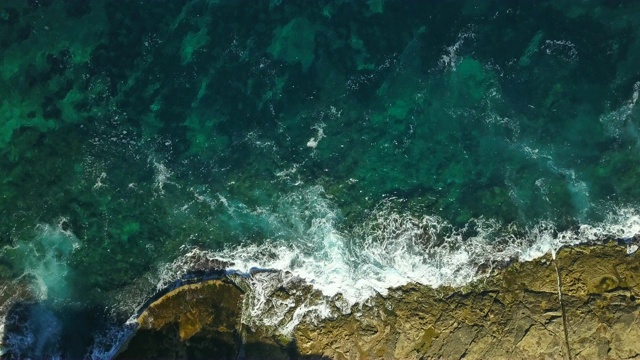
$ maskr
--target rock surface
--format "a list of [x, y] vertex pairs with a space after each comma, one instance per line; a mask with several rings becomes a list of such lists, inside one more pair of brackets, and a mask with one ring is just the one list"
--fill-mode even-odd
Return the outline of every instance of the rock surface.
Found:
[[258, 358], [399, 359], [448, 358], [484, 359], [491, 358], [538, 358], [561, 359], [624, 358], [640, 357], [639, 293], [640, 289], [640, 257], [628, 254], [625, 246], [610, 243], [605, 245], [572, 247], [561, 249], [554, 260], [551, 254], [530, 262], [514, 262], [463, 288], [433, 288], [411, 284], [390, 291], [388, 295], [376, 297], [366, 305], [353, 307], [350, 314], [314, 322], [305, 320], [295, 328], [292, 339], [286, 339], [265, 329], [250, 330], [241, 323], [243, 292], [228, 279], [216, 280], [177, 289], [152, 304], [139, 318], [140, 329], [120, 358], [156, 357], [160, 354], [173, 354], [177, 357]]
[[120, 356], [124, 358], [182, 358], [186, 357], [197, 358], [206, 358], [208, 354], [215, 353], [218, 358], [233, 358], [239, 350], [236, 344], [241, 344], [238, 337], [240, 326], [241, 314], [242, 292], [230, 282], [221, 280], [212, 280], [201, 283], [182, 286], [168, 293], [150, 305], [138, 318], [138, 330], [136, 336], [129, 343], [128, 351]]
[[11, 320], [9, 315], [13, 306], [17, 303], [34, 300], [35, 296], [26, 282], [21, 280], [17, 281], [5, 281], [0, 278], [0, 319], [3, 319], [0, 322], [0, 356], [4, 355], [6, 351], [4, 347], [5, 327], [8, 325], [5, 323], [13, 321]]

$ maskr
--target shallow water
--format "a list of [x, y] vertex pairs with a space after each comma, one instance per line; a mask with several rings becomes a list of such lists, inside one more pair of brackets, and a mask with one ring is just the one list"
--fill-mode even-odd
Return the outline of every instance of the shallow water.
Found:
[[[553, 1], [516, 4], [472, 1], [432, 2], [383, 1], [261, 2], [208, 1], [128, 2], [114, 1], [8, 1], [0, 3], [0, 285], [26, 283], [40, 302], [8, 319], [20, 329], [5, 337], [5, 346], [20, 357], [109, 356], [110, 347], [119, 341], [121, 326], [148, 298], [186, 272], [192, 254], [234, 262], [235, 270], [246, 271], [253, 267], [282, 269], [311, 283], [345, 310], [390, 287], [413, 281], [434, 286], [463, 284], [475, 278], [479, 264], [515, 258], [530, 259], [569, 243], [634, 236], [640, 228], [640, 134], [637, 104], [640, 87], [640, 4], [601, 1], [561, 4]], [[278, 322], [278, 309], [292, 310], [288, 304], [265, 304], [258, 295], [251, 313], [255, 322]], [[267, 292], [271, 282], [292, 281], [266, 274], [256, 278], [257, 293]], [[327, 309], [319, 307], [297, 313], [325, 317]], [[78, 327], [77, 318], [94, 318]], [[296, 324], [281, 324], [284, 333]]]

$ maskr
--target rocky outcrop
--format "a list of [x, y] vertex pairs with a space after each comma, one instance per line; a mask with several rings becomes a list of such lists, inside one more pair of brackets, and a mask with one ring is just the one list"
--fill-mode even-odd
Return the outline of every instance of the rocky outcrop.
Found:
[[0, 356], [3, 356], [7, 350], [4, 344], [6, 322], [14, 319], [8, 319], [12, 309], [16, 303], [28, 301], [34, 301], [35, 296], [25, 280], [7, 281], [0, 279]]
[[401, 358], [406, 359], [433, 358], [601, 358], [631, 358], [640, 355], [640, 329], [638, 322], [639, 261], [637, 256], [628, 256], [624, 247], [613, 245], [594, 247], [579, 247], [562, 249], [554, 260], [550, 255], [528, 263], [515, 263], [464, 289], [433, 289], [412, 285], [393, 290], [386, 298], [378, 297], [374, 304], [351, 316], [315, 325], [301, 324], [296, 331], [296, 337], [302, 353], [318, 353], [333, 358]]
[[214, 356], [217, 344], [228, 344], [223, 357], [236, 358], [274, 358], [387, 359], [462, 358], [475, 359], [498, 358], [545, 358], [562, 359], [629, 358], [640, 357], [639, 293], [640, 289], [640, 258], [636, 255], [628, 255], [626, 246], [611, 243], [604, 245], [562, 248], [554, 259], [551, 254], [530, 262], [514, 262], [500, 269], [491, 270], [488, 275], [463, 288], [433, 288], [412, 284], [391, 290], [386, 296], [379, 295], [365, 305], [352, 307], [350, 314], [314, 322], [304, 320], [294, 330], [292, 338], [283, 338], [266, 329], [250, 329], [242, 323], [243, 292], [229, 279], [216, 280], [177, 289], [150, 305], [139, 318], [140, 329], [120, 357], [157, 357], [157, 349], [169, 349], [181, 357], [197, 358]]
[[223, 280], [210, 280], [202, 283], [186, 285], [169, 292], [153, 303], [138, 317], [138, 330], [136, 336], [131, 340], [124, 358], [174, 358], [206, 358], [208, 354], [215, 354], [220, 358], [232, 358], [238, 353], [241, 342], [238, 336], [240, 328], [242, 293], [234, 284]]

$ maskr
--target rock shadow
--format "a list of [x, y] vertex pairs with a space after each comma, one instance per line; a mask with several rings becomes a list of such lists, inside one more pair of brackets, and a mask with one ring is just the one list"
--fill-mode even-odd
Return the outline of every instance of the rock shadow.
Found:
[[5, 349], [0, 359], [4, 360], [21, 359], [42, 359], [51, 358], [74, 359], [82, 359], [87, 357], [88, 353], [96, 342], [99, 335], [110, 326], [114, 326], [113, 320], [105, 313], [104, 308], [84, 306], [80, 304], [61, 305], [53, 303], [43, 302], [25, 301], [13, 304], [4, 317], [5, 321], [5, 327], [2, 340]]

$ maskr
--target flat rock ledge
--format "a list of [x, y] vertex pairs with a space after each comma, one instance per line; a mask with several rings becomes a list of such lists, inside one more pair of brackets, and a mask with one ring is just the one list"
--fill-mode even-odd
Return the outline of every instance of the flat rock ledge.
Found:
[[625, 359], [640, 358], [640, 326], [639, 319], [640, 279], [640, 256], [627, 252], [627, 246], [612, 242], [599, 245], [584, 245], [560, 249], [554, 258], [548, 255], [530, 262], [513, 262], [462, 288], [434, 288], [413, 284], [390, 290], [386, 296], [377, 296], [365, 305], [353, 307], [351, 313], [315, 322], [303, 321], [294, 330], [292, 338], [278, 335], [268, 329], [251, 329], [243, 323], [243, 299], [246, 294], [236, 279], [227, 277], [179, 287], [150, 304], [140, 315], [138, 330], [119, 355], [119, 359], [162, 358], [269, 359], [429, 359], [433, 358], [500, 359], [529, 358], [544, 359]]

